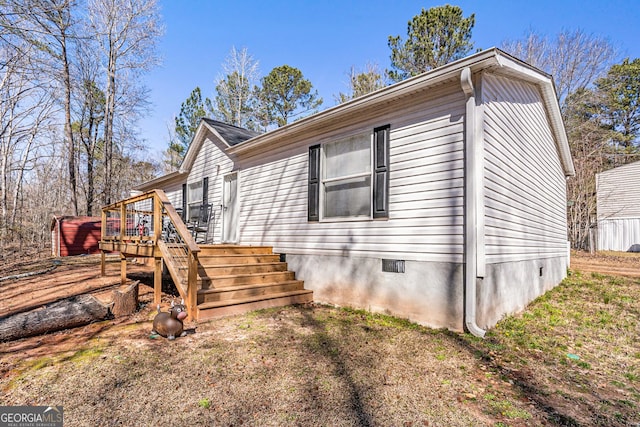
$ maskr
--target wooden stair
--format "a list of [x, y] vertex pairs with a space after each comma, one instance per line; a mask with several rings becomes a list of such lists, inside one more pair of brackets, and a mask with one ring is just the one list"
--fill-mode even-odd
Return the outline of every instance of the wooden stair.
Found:
[[288, 270], [286, 262], [281, 262], [279, 254], [274, 254], [272, 248], [267, 246], [205, 245], [200, 245], [198, 276], [197, 309], [197, 320], [203, 320], [261, 309], [309, 302], [313, 301], [313, 291], [304, 289], [304, 282], [295, 279], [295, 273]]

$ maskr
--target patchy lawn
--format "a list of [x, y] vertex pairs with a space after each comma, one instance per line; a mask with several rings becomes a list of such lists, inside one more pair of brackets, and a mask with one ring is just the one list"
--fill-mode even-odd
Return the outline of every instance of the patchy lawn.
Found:
[[[124, 425], [303, 425], [352, 426], [366, 425], [423, 426], [636, 425], [640, 420], [640, 279], [574, 271], [565, 282], [530, 305], [525, 312], [503, 319], [484, 340], [440, 330], [431, 330], [396, 318], [359, 311], [312, 305], [261, 311], [196, 325], [195, 332], [171, 342], [149, 337], [154, 309], [148, 304], [131, 318], [108, 321], [65, 332], [0, 344], [0, 386], [3, 405], [64, 405], [65, 426]], [[0, 293], [7, 284], [0, 281]]]

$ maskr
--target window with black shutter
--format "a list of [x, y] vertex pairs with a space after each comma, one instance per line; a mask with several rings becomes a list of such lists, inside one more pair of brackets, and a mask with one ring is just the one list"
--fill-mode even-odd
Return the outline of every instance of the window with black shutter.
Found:
[[308, 221], [316, 221], [325, 220], [389, 218], [389, 140], [390, 126], [386, 125], [367, 132], [356, 133], [321, 145], [309, 147], [308, 205]]

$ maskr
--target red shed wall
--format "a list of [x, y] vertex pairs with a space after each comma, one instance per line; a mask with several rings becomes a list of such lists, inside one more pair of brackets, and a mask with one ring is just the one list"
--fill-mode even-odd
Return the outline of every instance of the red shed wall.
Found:
[[99, 247], [99, 243], [101, 236], [101, 217], [65, 217], [57, 218], [52, 225], [52, 241], [54, 246], [53, 250], [54, 254], [61, 257], [85, 254], [93, 254], [100, 253]]

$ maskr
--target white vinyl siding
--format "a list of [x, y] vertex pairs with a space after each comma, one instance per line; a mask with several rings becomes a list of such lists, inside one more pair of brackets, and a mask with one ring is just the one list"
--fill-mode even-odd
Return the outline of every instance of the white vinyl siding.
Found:
[[629, 251], [633, 245], [640, 245], [640, 162], [635, 162], [606, 171], [597, 175], [597, 186], [598, 250]]
[[163, 189], [169, 200], [174, 208], [180, 208], [182, 205], [182, 183], [175, 183], [177, 184], [166, 185]]
[[308, 147], [318, 143], [326, 143], [339, 139], [340, 133], [334, 130], [328, 135], [297, 143], [285, 153], [277, 153], [259, 163], [257, 159], [250, 159], [241, 171], [240, 190], [240, 244], [273, 245], [275, 251], [288, 253], [395, 258], [399, 259], [462, 263], [463, 245], [463, 126], [464, 98], [459, 88], [453, 87], [413, 101], [412, 108], [402, 111], [401, 105], [379, 119], [368, 119], [356, 128], [352, 126], [344, 133], [372, 132], [376, 126], [390, 124], [390, 167], [389, 218], [384, 220], [370, 220], [351, 222], [307, 222], [307, 205]]
[[617, 218], [640, 218], [640, 161], [638, 161], [603, 172], [597, 175], [597, 216], [599, 220]]
[[485, 239], [487, 263], [519, 261], [560, 256], [566, 256], [567, 241], [566, 220], [566, 185], [563, 171], [540, 95], [535, 86], [496, 75], [484, 74], [482, 80], [482, 94], [484, 118], [483, 126], [485, 149], [484, 169], [485, 181]]
[[213, 221], [209, 230], [213, 232], [212, 241], [216, 243], [221, 242], [221, 211], [223, 184], [223, 176], [231, 171], [233, 167], [233, 163], [223, 151], [224, 146], [214, 143], [211, 139], [206, 139], [203, 143], [191, 169], [188, 179], [188, 183], [202, 182], [204, 177], [208, 177], [208, 203], [213, 205]]
[[604, 251], [624, 251], [637, 250], [635, 245], [640, 245], [640, 218], [619, 218], [615, 219], [607, 219], [599, 220], [597, 225], [598, 235], [597, 249]]

